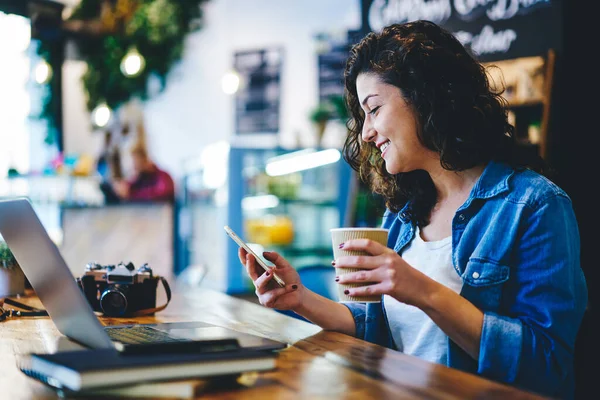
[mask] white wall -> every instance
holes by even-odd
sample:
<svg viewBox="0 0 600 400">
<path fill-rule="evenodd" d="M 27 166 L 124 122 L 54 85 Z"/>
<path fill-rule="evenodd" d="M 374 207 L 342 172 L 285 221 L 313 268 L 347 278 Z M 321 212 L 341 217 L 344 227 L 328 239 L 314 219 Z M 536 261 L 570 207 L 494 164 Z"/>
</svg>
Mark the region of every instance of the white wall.
<svg viewBox="0 0 600 400">
<path fill-rule="evenodd" d="M 27 122 L 27 117 L 30 111 L 30 92 L 27 87 L 30 69 L 30 58 L 27 50 L 30 39 L 29 21 L 23 17 L 11 14 L 6 14 L 0 11 L 0 53 L 2 57 L 0 64 L 0 179 L 5 177 L 9 168 L 15 168 L 21 172 L 28 172 L 30 156 L 28 151 L 29 147 L 29 138 Z"/>
<path fill-rule="evenodd" d="M 314 38 L 316 33 L 356 29 L 360 26 L 360 0 L 209 0 L 204 6 L 204 24 L 202 30 L 188 36 L 182 62 L 171 71 L 165 91 L 148 102 L 145 107 L 145 120 L 151 154 L 158 164 L 168 170 L 176 177 L 181 176 L 183 160 L 199 155 L 206 144 L 231 139 L 234 125 L 234 100 L 221 91 L 221 77 L 232 67 L 234 51 L 278 46 L 285 48 L 281 84 L 282 94 L 279 141 L 285 147 L 293 146 L 300 135 L 300 145 L 314 145 L 313 130 L 306 115 L 318 100 L 317 59 Z M 94 141 L 89 124 L 81 122 L 82 117 L 68 114 L 83 112 L 72 103 L 76 90 L 82 90 L 79 79 L 66 75 L 64 96 L 71 97 L 64 100 L 70 107 L 65 109 L 65 144 L 70 145 L 65 151 L 88 151 L 91 145 L 87 141 Z M 77 134 L 77 139 L 69 138 Z"/>
<path fill-rule="evenodd" d="M 63 63 L 62 69 L 63 79 L 62 84 L 63 128 L 64 135 L 63 140 L 63 145 L 66 153 L 89 154 L 95 157 L 99 153 L 103 140 L 103 136 L 101 132 L 92 132 L 91 119 L 86 107 L 86 98 L 81 81 L 83 75 L 86 71 L 87 67 L 84 61 L 68 59 Z"/>
</svg>

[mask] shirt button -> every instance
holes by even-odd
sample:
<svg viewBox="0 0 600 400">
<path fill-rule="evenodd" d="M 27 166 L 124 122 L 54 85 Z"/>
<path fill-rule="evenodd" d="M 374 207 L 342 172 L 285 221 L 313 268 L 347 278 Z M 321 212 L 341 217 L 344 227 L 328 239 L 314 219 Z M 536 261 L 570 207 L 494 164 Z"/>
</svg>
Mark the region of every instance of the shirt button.
<svg viewBox="0 0 600 400">
<path fill-rule="evenodd" d="M 472 275 L 472 276 L 474 279 L 478 279 L 480 276 L 481 275 L 477 272 L 474 272 Z"/>
<path fill-rule="evenodd" d="M 465 218 L 464 214 L 459 214 L 458 218 L 459 220 L 460 221 L 464 221 Z"/>
</svg>

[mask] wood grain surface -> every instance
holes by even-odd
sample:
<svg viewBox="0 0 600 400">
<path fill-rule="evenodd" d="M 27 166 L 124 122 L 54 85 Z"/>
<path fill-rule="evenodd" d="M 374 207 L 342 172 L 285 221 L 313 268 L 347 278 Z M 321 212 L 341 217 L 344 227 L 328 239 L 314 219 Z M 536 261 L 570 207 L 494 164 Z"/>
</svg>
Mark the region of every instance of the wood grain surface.
<svg viewBox="0 0 600 400">
<path fill-rule="evenodd" d="M 279 353 L 276 369 L 268 372 L 244 374 L 236 380 L 210 380 L 187 382 L 196 386 L 196 395 L 204 399 L 454 399 L 542 399 L 542 397 L 450 368 L 426 362 L 340 333 L 325 331 L 311 324 L 279 313 L 256 304 L 221 293 L 204 289 L 176 290 L 168 308 L 154 316 L 132 319 L 100 318 L 105 325 L 191 321 L 203 321 L 285 342 L 290 345 Z M 13 318 L 0 323 L 0 399 L 59 399 L 57 392 L 26 376 L 18 370 L 16 363 L 19 356 L 30 352 L 54 352 L 64 339 L 47 316 L 30 318 Z M 161 384 L 155 384 L 151 392 L 157 394 L 146 398 L 173 398 L 160 391 Z M 41 306 L 34 295 L 19 299 L 33 306 Z"/>
</svg>

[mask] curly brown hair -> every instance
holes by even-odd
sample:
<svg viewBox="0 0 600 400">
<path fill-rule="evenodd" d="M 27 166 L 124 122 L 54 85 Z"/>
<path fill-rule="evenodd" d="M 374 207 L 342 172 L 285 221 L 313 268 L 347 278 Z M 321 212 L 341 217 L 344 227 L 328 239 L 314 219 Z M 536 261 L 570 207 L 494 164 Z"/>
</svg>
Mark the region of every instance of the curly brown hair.
<svg viewBox="0 0 600 400">
<path fill-rule="evenodd" d="M 491 86 L 485 68 L 451 33 L 432 22 L 422 20 L 387 26 L 379 33 L 370 33 L 352 48 L 345 68 L 345 100 L 351 117 L 347 124 L 349 132 L 343 148 L 344 158 L 373 192 L 383 195 L 387 208 L 397 213 L 410 201 L 409 214 L 412 220 L 423 226 L 427 225 L 430 212 L 437 199 L 436 191 L 427 172 L 420 170 L 392 175 L 386 171 L 384 162 L 373 142 L 362 142 L 361 134 L 365 117 L 357 95 L 356 83 L 358 75 L 364 73 L 375 74 L 382 82 L 399 88 L 404 99 L 413 110 L 417 120 L 418 140 L 427 148 L 439 154 L 441 166 L 448 170 L 461 171 L 493 161 L 504 162 L 516 168 L 528 167 L 543 173 L 545 168 L 542 158 L 525 153 L 516 143 L 514 128 L 508 121 L 507 101 L 502 97 L 503 88 L 495 89 Z"/>
</svg>

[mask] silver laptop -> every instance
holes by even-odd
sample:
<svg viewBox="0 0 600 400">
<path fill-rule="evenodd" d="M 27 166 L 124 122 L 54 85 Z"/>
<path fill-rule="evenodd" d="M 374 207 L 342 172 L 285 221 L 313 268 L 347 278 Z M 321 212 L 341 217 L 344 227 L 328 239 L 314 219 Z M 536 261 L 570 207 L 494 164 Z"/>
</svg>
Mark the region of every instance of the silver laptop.
<svg viewBox="0 0 600 400">
<path fill-rule="evenodd" d="M 52 320 L 60 332 L 70 339 L 91 348 L 113 348 L 122 349 L 124 344 L 134 344 L 152 342 L 162 343 L 175 341 L 180 342 L 217 341 L 221 339 L 236 339 L 241 347 L 271 350 L 285 348 L 287 344 L 203 322 L 188 322 L 132 325 L 106 327 L 102 325 L 85 297 L 57 247 L 48 235 L 27 197 L 18 199 L 0 200 L 0 234 L 5 240 Z"/>
</svg>

